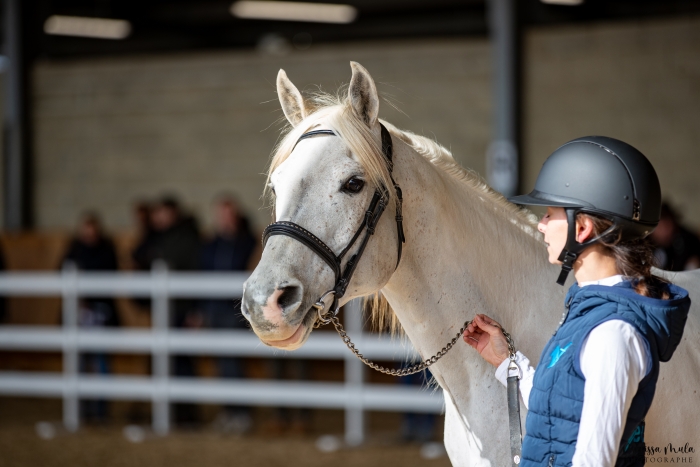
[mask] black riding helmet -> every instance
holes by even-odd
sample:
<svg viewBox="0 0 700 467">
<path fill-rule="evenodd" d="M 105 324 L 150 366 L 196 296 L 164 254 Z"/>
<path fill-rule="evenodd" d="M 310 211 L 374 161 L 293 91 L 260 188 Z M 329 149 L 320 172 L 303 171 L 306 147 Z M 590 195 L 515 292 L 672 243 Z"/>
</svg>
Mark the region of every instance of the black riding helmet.
<svg viewBox="0 0 700 467">
<path fill-rule="evenodd" d="M 625 241 L 646 237 L 658 224 L 661 206 L 661 192 L 657 175 L 652 165 L 644 155 L 632 146 L 617 139 L 599 136 L 591 136 L 572 140 L 554 151 L 545 162 L 538 176 L 534 189 L 530 194 L 512 197 L 510 201 L 517 204 L 562 207 L 566 210 L 568 225 L 567 241 L 559 257 L 563 264 L 557 283 L 563 285 L 577 257 L 588 247 L 619 228 Z M 575 219 L 578 212 L 590 213 L 612 221 L 613 225 L 598 237 L 582 243 L 575 241 Z"/>
</svg>

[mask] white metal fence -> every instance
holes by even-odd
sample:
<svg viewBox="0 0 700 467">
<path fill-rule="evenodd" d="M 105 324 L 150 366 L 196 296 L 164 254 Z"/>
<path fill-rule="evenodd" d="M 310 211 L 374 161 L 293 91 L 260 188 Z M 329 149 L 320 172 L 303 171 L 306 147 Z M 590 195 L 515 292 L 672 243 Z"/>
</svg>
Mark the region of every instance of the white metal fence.
<svg viewBox="0 0 700 467">
<path fill-rule="evenodd" d="M 61 351 L 63 356 L 63 373 L 0 372 L 0 395 L 12 395 L 63 398 L 63 423 L 69 431 L 78 430 L 80 421 L 79 402 L 81 398 L 101 398 L 117 400 L 143 400 L 152 402 L 152 425 L 156 433 L 167 434 L 170 428 L 170 402 L 188 402 L 345 409 L 345 442 L 359 445 L 364 439 L 364 410 L 427 412 L 442 412 L 443 403 L 441 391 L 395 384 L 369 384 L 365 382 L 365 367 L 345 346 L 335 332 L 315 331 L 303 347 L 293 352 L 281 351 L 264 346 L 250 330 L 184 330 L 169 328 L 170 300 L 174 298 L 240 298 L 247 273 L 193 273 L 171 272 L 156 264 L 150 273 L 81 273 L 69 268 L 60 273 L 0 273 L 0 296 L 62 296 L 62 327 L 0 325 L 0 350 L 45 351 Z M 330 382 L 192 378 L 170 376 L 170 355 L 194 355 L 345 360 L 345 379 L 344 383 Z M 78 323 L 78 298 L 101 296 L 151 297 L 152 302 L 152 329 L 122 328 L 79 328 Z M 152 354 L 152 376 L 91 375 L 79 373 L 79 353 L 98 352 Z M 366 357 L 381 360 L 403 360 L 417 357 L 410 345 L 391 341 L 388 337 L 363 333 L 361 311 L 357 302 L 344 307 L 346 328 Z"/>
</svg>

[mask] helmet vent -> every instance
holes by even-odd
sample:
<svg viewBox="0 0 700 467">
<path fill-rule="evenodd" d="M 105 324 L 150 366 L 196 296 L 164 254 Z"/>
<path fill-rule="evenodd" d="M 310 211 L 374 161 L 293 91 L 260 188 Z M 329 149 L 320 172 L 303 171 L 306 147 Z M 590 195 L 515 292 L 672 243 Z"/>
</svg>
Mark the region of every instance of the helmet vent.
<svg viewBox="0 0 700 467">
<path fill-rule="evenodd" d="M 633 202 L 633 214 L 632 218 L 635 222 L 640 220 L 640 205 L 639 201 L 635 198 Z"/>
</svg>

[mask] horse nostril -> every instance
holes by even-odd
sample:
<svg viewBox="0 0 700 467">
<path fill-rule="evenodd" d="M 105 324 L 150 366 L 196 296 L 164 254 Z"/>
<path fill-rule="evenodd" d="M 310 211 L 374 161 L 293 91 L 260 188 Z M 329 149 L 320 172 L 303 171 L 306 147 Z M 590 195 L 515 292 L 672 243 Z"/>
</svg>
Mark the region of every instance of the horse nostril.
<svg viewBox="0 0 700 467">
<path fill-rule="evenodd" d="M 297 286 L 288 286 L 277 289 L 282 291 L 277 300 L 280 307 L 284 310 L 297 303 L 301 301 L 301 288 Z"/>
</svg>

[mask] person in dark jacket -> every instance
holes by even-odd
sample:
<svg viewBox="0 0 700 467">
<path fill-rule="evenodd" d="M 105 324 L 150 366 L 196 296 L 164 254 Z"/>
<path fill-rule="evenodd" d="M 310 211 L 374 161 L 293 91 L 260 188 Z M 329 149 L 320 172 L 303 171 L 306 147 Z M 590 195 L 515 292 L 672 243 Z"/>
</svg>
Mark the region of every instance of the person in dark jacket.
<svg viewBox="0 0 700 467">
<path fill-rule="evenodd" d="M 73 266 L 82 271 L 116 271 L 118 267 L 114 244 L 111 239 L 104 234 L 100 218 L 94 213 L 88 213 L 82 216 L 76 236 L 72 239 L 62 261 L 62 267 L 69 267 Z M 118 326 L 120 323 L 114 299 L 110 297 L 81 298 L 79 312 L 79 326 L 89 328 L 96 328 L 108 326 Z M 89 373 L 106 374 L 110 373 L 111 367 L 109 356 L 103 353 L 86 353 L 81 355 L 80 362 L 81 371 Z M 87 421 L 103 422 L 107 419 L 109 407 L 107 400 L 85 400 L 80 402 L 82 415 Z"/>
<path fill-rule="evenodd" d="M 247 270 L 257 243 L 250 230 L 247 218 L 242 214 L 240 206 L 232 196 L 224 195 L 216 200 L 214 208 L 215 231 L 213 236 L 203 244 L 200 254 L 200 269 L 204 271 L 213 271 L 226 272 Z M 247 322 L 241 314 L 241 300 L 206 299 L 200 302 L 199 307 L 204 325 L 216 329 L 247 329 Z M 248 431 L 253 423 L 249 407 L 226 406 L 215 422 L 224 432 L 242 433 Z M 242 359 L 230 357 L 222 357 L 216 359 L 219 376 L 223 378 L 245 378 Z"/>
<path fill-rule="evenodd" d="M 661 214 L 658 226 L 651 234 L 650 238 L 655 247 L 654 254 L 657 267 L 665 270 L 680 271 L 700 268 L 700 238 L 682 225 L 680 217 L 669 204 L 663 203 L 661 210 Z"/>
<path fill-rule="evenodd" d="M 211 271 L 247 271 L 253 253 L 257 245 L 257 240 L 251 232 L 248 219 L 243 214 L 237 201 L 229 196 L 222 196 L 215 202 L 215 229 L 214 234 L 202 247 L 199 260 L 201 269 Z"/>
<path fill-rule="evenodd" d="M 137 270 L 146 271 L 151 269 L 151 263 L 154 258 L 154 244 L 156 237 L 156 232 L 153 226 L 152 217 L 153 206 L 148 202 L 143 200 L 135 203 L 133 207 L 133 214 L 136 227 L 138 241 L 131 253 L 134 264 Z"/>
<path fill-rule="evenodd" d="M 526 421 L 526 435 L 523 442 L 520 466 L 635 467 L 645 464 L 644 418 L 651 405 L 659 374 L 659 364 L 670 359 L 681 340 L 690 305 L 688 292 L 652 275 L 653 251 L 646 237 L 658 223 L 661 205 L 660 188 L 654 168 L 641 153 L 626 143 L 606 137 L 586 137 L 571 141 L 555 151 L 543 165 L 533 191 L 528 195 L 511 198 L 515 203 L 545 206 L 547 211 L 538 226 L 546 244 L 550 263 L 563 265 L 558 283 L 563 285 L 569 271 L 573 271 L 576 280 L 566 296 L 565 311 L 558 328 L 543 351 L 536 370 L 530 366 L 528 358 L 518 352 L 515 359 L 522 372 L 521 395 L 529 409 Z M 464 333 L 464 340 L 497 368 L 496 377 L 505 384 L 509 360 L 508 347 L 499 324 L 486 315 L 478 315 Z"/>
<path fill-rule="evenodd" d="M 72 262 L 79 271 L 114 271 L 118 269 L 116 253 L 113 241 L 104 233 L 100 219 L 98 215 L 90 212 L 82 216 L 77 233 L 71 241 L 62 261 L 62 267 Z M 105 326 L 119 326 L 119 320 L 113 298 L 85 298 L 81 302 L 84 312 L 80 319 L 84 325 Z"/>
<path fill-rule="evenodd" d="M 197 269 L 199 262 L 200 237 L 196 219 L 185 213 L 177 199 L 171 196 L 165 196 L 153 205 L 150 211 L 150 216 L 152 231 L 151 235 L 138 251 L 135 257 L 141 264 L 151 266 L 157 260 L 163 261 L 170 271 L 192 271 Z M 196 328 L 201 326 L 193 300 L 179 299 L 171 302 L 171 325 L 176 328 Z M 190 403 L 177 403 L 172 405 L 174 422 L 187 425 L 198 423 L 200 418 L 196 406 Z M 173 361 L 173 373 L 177 376 L 193 377 L 196 373 L 194 357 L 188 356 L 174 356 Z"/>
<path fill-rule="evenodd" d="M 185 213 L 176 198 L 168 196 L 156 203 L 151 212 L 151 223 L 155 234 L 148 249 L 143 257 L 146 263 L 151 263 L 157 259 L 163 260 L 171 271 L 189 271 L 197 269 L 200 244 L 200 237 L 198 225 L 194 217 Z"/>
</svg>

